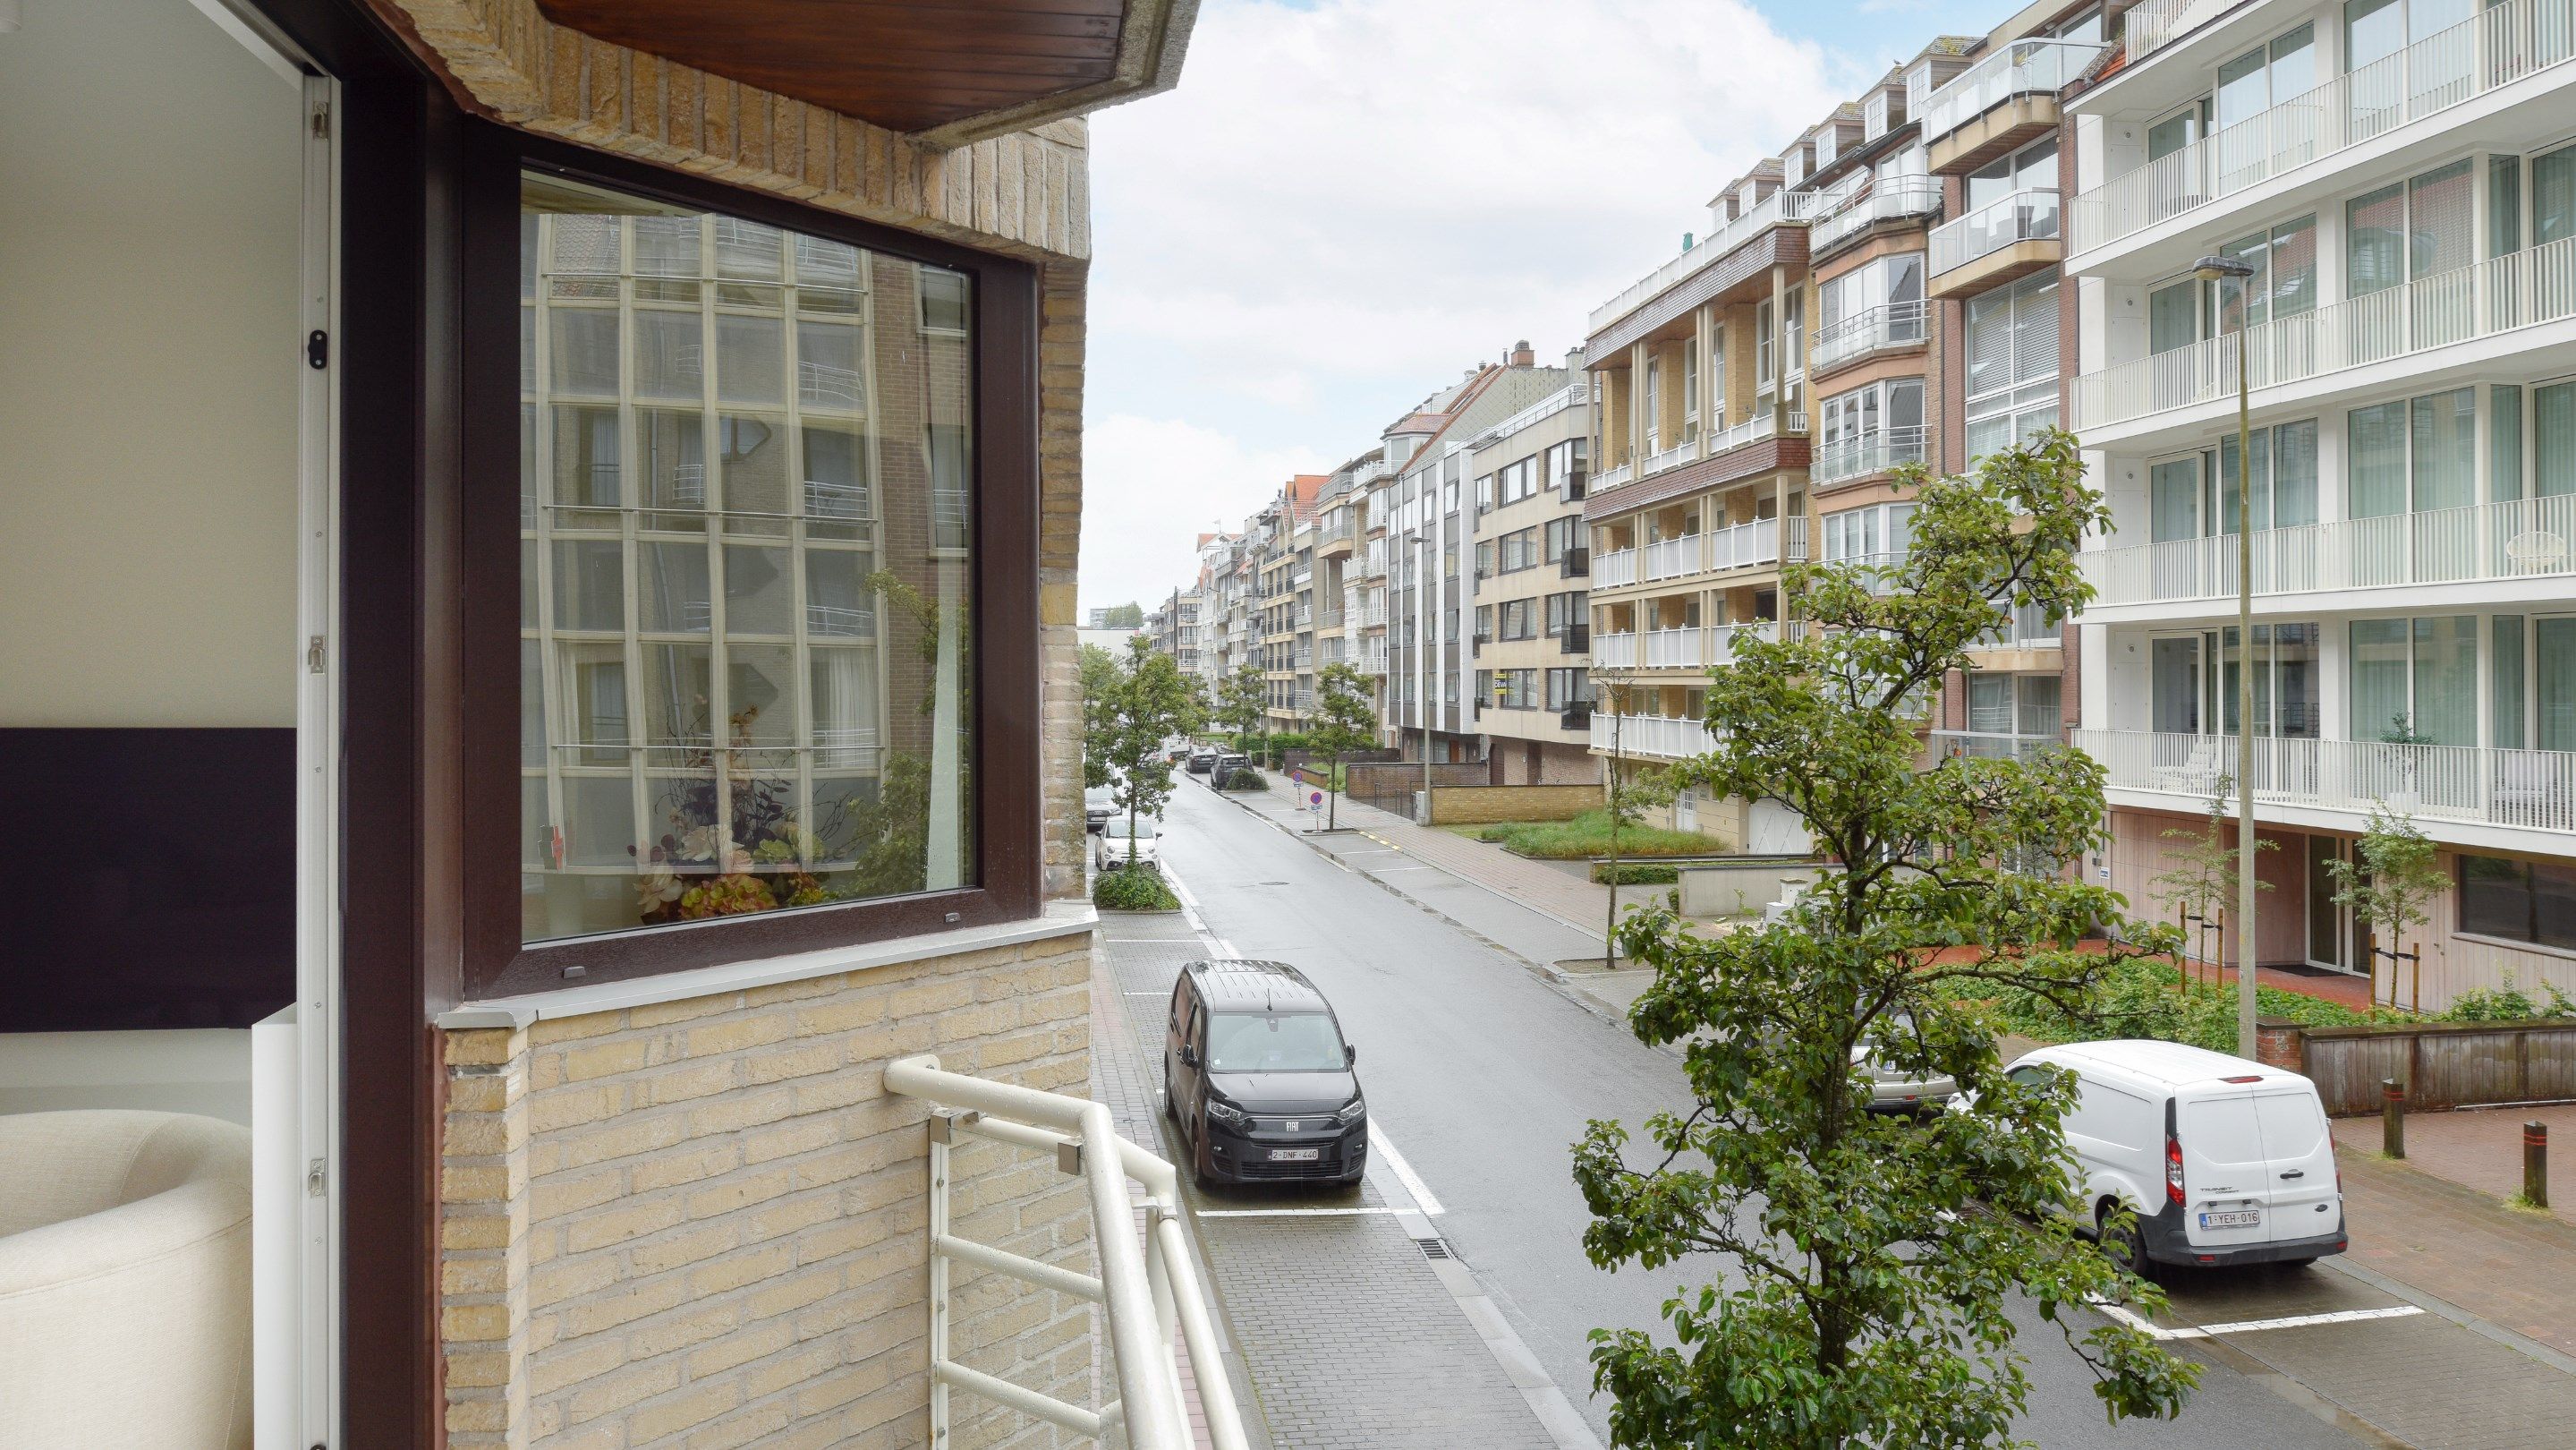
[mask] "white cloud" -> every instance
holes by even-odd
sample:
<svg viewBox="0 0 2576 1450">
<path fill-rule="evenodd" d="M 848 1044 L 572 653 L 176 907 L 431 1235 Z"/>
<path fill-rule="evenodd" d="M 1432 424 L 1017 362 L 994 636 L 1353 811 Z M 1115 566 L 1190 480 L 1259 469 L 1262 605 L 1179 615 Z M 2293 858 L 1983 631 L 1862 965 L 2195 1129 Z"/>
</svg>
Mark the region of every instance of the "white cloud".
<svg viewBox="0 0 2576 1450">
<path fill-rule="evenodd" d="M 1184 421 L 1116 414 L 1087 421 L 1084 468 L 1086 489 L 1079 596 L 1083 609 L 1137 601 L 1148 608 L 1195 578 L 1197 535 L 1240 528 L 1244 516 L 1266 504 L 1293 474 L 1325 472 L 1340 461 L 1303 448 L 1252 452 L 1228 434 Z"/>
<path fill-rule="evenodd" d="M 1321 0 L 1309 9 L 1257 0 L 1209 0 L 1199 14 L 1179 90 L 1093 119 L 1096 263 L 1090 301 L 1093 431 L 1086 520 L 1085 597 L 1178 583 L 1130 584 L 1109 573 L 1112 518 L 1167 530 L 1180 552 L 1218 513 L 1207 505 L 1175 514 L 1127 492 L 1169 474 L 1126 476 L 1104 464 L 1105 431 L 1176 417 L 1242 459 L 1349 457 L 1414 399 L 1524 337 L 1547 359 L 1579 340 L 1588 311 L 1673 254 L 1684 231 L 1705 231 L 1704 203 L 1721 185 L 1859 89 L 1864 71 L 1781 34 L 1740 0 Z"/>
</svg>

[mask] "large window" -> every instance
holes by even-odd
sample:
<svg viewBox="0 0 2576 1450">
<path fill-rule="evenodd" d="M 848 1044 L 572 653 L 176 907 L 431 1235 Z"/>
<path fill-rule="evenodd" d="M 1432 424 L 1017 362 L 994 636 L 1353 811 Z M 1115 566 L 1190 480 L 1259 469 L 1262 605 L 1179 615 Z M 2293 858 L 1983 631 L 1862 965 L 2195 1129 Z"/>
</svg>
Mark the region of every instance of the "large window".
<svg viewBox="0 0 2576 1450">
<path fill-rule="evenodd" d="M 522 183 L 520 575 L 520 941 L 528 943 L 902 896 L 977 884 L 973 568 L 976 289 L 970 276 L 841 243 L 530 174 Z"/>
<path fill-rule="evenodd" d="M 1971 298 L 1967 306 L 1967 452 L 1971 463 L 2058 423 L 2059 329 L 2057 272 L 2052 268 Z"/>
<path fill-rule="evenodd" d="M 2355 409 L 2348 414 L 2350 514 L 2357 519 L 2461 507 L 2477 502 L 2476 389 L 2460 389 Z"/>
<path fill-rule="evenodd" d="M 2576 949 L 2576 867 L 2556 862 L 2530 862 L 2466 855 L 2458 857 L 2458 929 L 2463 932 L 2564 949 Z"/>
<path fill-rule="evenodd" d="M 2464 746 L 2478 745 L 2478 622 L 2475 616 L 2353 620 L 2350 626 L 2350 733 L 2355 740 Z"/>
<path fill-rule="evenodd" d="M 2222 437 L 2219 446 L 2179 458 L 2156 461 L 2150 467 L 2152 539 L 2155 543 L 2235 532 L 2239 521 L 2239 474 L 2236 439 L 2232 434 Z M 2252 430 L 2252 503 L 2255 529 L 2298 527 L 2317 522 L 2317 421 L 2301 420 Z"/>
</svg>

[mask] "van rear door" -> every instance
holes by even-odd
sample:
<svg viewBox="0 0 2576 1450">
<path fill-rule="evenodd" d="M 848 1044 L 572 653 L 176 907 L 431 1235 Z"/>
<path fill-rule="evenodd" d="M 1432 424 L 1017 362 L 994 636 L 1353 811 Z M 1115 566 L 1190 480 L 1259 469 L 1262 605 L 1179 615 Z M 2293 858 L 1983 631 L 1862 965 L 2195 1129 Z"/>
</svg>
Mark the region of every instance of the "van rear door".
<svg viewBox="0 0 2576 1450">
<path fill-rule="evenodd" d="M 2332 1138 L 2313 1087 L 2303 1081 L 2289 1086 L 2256 1088 L 2252 1099 L 2267 1159 L 2270 1188 L 2267 1237 L 2279 1241 L 2313 1238 L 2334 1232 L 2341 1224 Z"/>
<path fill-rule="evenodd" d="M 2184 1224 L 2188 1243 L 2201 1248 L 2231 1248 L 2270 1242 L 2272 1236 L 2271 1173 L 2254 1097 L 2249 1087 L 2229 1086 L 2184 1089 L 2177 1102 L 2176 1129 L 2184 1173 Z"/>
</svg>

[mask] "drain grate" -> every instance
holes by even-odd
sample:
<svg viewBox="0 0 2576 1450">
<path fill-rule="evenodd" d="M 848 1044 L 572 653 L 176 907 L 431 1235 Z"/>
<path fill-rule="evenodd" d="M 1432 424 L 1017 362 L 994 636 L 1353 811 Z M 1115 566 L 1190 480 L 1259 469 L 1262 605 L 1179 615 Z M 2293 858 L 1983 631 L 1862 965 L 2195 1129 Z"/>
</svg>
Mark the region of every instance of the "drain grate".
<svg viewBox="0 0 2576 1450">
<path fill-rule="evenodd" d="M 1426 1260 L 1450 1260 L 1456 1258 L 1443 1238 L 1435 1236 L 1427 1238 L 1417 1238 L 1413 1240 Z"/>
</svg>

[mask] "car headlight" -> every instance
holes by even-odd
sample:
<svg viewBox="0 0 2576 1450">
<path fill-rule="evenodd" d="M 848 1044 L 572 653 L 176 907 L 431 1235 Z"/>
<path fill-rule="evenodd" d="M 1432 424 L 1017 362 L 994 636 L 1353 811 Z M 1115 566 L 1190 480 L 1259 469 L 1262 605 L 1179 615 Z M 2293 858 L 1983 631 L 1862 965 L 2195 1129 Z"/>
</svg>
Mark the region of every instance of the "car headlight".
<svg viewBox="0 0 2576 1450">
<path fill-rule="evenodd" d="M 1364 1099 L 1356 1097 L 1335 1113 L 1334 1120 L 1338 1125 L 1348 1127 L 1364 1120 L 1366 1116 L 1366 1108 Z"/>
<path fill-rule="evenodd" d="M 1239 1131 L 1249 1131 L 1253 1125 L 1250 1115 L 1234 1107 L 1211 1099 L 1206 1106 L 1209 1119 Z"/>
</svg>

